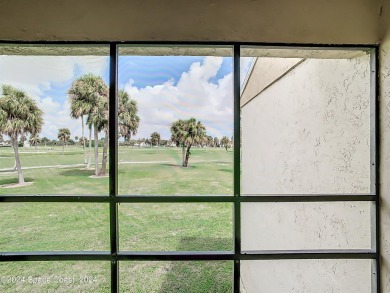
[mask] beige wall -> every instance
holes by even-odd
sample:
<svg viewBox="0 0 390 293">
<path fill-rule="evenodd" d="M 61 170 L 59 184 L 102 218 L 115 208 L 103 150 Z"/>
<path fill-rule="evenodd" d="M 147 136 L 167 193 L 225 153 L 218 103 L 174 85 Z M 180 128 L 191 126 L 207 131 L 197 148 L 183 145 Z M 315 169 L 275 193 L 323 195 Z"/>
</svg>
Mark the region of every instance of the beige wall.
<svg viewBox="0 0 390 293">
<path fill-rule="evenodd" d="M 370 106 L 370 93 L 369 56 L 364 55 L 351 59 L 306 59 L 274 83 L 263 90 L 262 75 L 253 75 L 247 86 L 248 91 L 253 92 L 257 79 L 261 81 L 257 85 L 261 92 L 241 108 L 242 142 L 242 194 L 291 194 L 370 193 L 370 148 L 369 144 Z M 242 250 L 349 249 L 371 249 L 371 225 L 372 207 L 370 203 L 348 203 L 333 202 L 329 203 L 242 203 Z M 249 292 L 357 292 L 371 292 L 371 261 L 357 262 L 341 260 L 323 261 L 306 261 L 242 262 L 242 292 Z M 277 73 L 281 70 L 281 60 L 272 58 L 264 64 L 274 64 Z M 265 80 L 274 75 L 271 66 Z M 254 68 L 253 72 L 264 63 L 260 60 Z M 290 64 L 292 60 L 286 59 L 286 65 Z"/>
<path fill-rule="evenodd" d="M 381 225 L 382 265 L 382 292 L 390 292 L 390 2 L 389 0 L 383 8 L 381 23 L 382 41 L 380 51 L 380 105 L 381 149 L 380 157 L 381 157 L 380 175 L 381 181 L 380 189 L 381 197 Z"/>
<path fill-rule="evenodd" d="M 243 261 L 241 271 L 242 278 L 241 283 L 241 292 L 244 293 L 342 293 L 369 293 L 371 289 L 371 265 L 370 260 L 269 260 L 263 261 Z"/>
<path fill-rule="evenodd" d="M 370 151 L 369 147 L 370 93 L 369 55 L 352 59 L 307 59 L 244 106 L 241 111 L 242 124 L 242 194 L 249 194 L 340 193 L 370 193 Z"/>
<path fill-rule="evenodd" d="M 28 1 L 24 0 L 0 0 L 0 40 L 122 40 L 131 41 L 135 40 L 192 41 L 240 41 L 306 43 L 376 43 L 378 39 L 377 20 L 380 6 L 377 0 L 301 0 L 297 1 L 285 0 L 199 0 L 195 1 L 181 0 L 117 0 L 113 1 L 101 0 L 69 0 L 63 1 L 51 0 Z"/>
</svg>

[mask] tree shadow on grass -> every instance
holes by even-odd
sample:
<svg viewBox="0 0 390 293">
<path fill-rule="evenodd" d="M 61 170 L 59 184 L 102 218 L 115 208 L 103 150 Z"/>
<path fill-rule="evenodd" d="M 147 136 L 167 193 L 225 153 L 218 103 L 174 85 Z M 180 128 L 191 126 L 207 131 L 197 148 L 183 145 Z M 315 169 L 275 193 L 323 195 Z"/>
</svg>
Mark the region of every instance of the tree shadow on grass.
<svg viewBox="0 0 390 293">
<path fill-rule="evenodd" d="M 1 179 L 0 182 L 0 186 L 4 185 L 17 184 L 19 182 L 17 176 L 17 174 L 15 178 Z M 29 177 L 26 177 L 25 180 L 25 182 L 34 182 L 34 179 Z"/>
<path fill-rule="evenodd" d="M 233 173 L 233 169 L 229 168 L 231 169 L 223 168 L 221 168 L 216 171 L 231 173 L 232 174 Z"/>
<path fill-rule="evenodd" d="M 92 170 L 82 169 L 77 168 L 73 168 L 71 169 L 65 169 L 59 173 L 59 175 L 64 176 L 78 176 L 87 177 L 95 174 L 94 172 L 96 171 Z"/>
<path fill-rule="evenodd" d="M 160 289 L 159 293 L 176 293 L 180 292 L 193 293 L 213 292 L 218 293 L 232 292 L 233 261 L 175 261 L 171 263 L 170 269 L 165 274 L 165 278 Z M 195 244 L 197 250 L 214 251 L 218 250 L 229 251 L 233 242 L 232 238 L 192 237 L 184 237 L 181 241 L 177 249 L 179 251 L 189 251 Z"/>
</svg>

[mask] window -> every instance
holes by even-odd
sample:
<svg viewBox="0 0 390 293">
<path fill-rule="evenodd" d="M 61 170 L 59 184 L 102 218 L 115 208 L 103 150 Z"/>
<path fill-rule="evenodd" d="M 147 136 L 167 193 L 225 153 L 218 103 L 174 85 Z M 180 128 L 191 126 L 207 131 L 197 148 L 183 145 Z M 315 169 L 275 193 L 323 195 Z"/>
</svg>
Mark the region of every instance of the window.
<svg viewBox="0 0 390 293">
<path fill-rule="evenodd" d="M 209 43 L 188 44 L 78 43 L 12 44 L 3 42 L 0 47 L 0 84 L 12 86 L 3 90 L 3 96 L 15 97 L 19 88 L 41 108 L 47 134 L 44 141 L 29 127 L 19 132 L 16 140 L 2 130 L 0 193 L 0 259 L 1 291 L 31 290 L 84 290 L 120 292 L 250 292 L 265 291 L 290 292 L 293 285 L 304 286 L 308 291 L 379 292 L 379 225 L 377 117 L 377 56 L 375 47 L 303 46 Z M 11 143 L 19 145 L 23 179 L 21 184 L 13 168 L 20 170 Z M 181 138 L 180 132 L 200 131 L 199 137 Z M 82 95 L 90 100 L 86 106 L 77 98 Z"/>
</svg>

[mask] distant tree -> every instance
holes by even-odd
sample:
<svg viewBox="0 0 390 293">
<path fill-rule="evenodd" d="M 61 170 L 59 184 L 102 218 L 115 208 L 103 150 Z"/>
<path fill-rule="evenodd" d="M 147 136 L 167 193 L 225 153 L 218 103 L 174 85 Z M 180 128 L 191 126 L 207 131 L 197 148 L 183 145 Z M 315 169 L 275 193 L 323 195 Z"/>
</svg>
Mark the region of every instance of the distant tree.
<svg viewBox="0 0 390 293">
<path fill-rule="evenodd" d="M 228 137 L 227 136 L 223 136 L 221 140 L 221 145 L 225 147 L 226 151 L 228 151 L 228 149 L 230 146 L 230 141 Z"/>
<path fill-rule="evenodd" d="M 78 143 L 85 148 L 87 142 L 87 138 L 85 137 L 78 137 Z M 76 137 L 75 138 L 76 140 Z"/>
<path fill-rule="evenodd" d="M 70 130 L 67 128 L 60 128 L 58 132 L 58 136 L 57 136 L 60 141 L 62 141 L 62 155 L 64 152 L 64 148 L 67 142 L 70 138 Z"/>
<path fill-rule="evenodd" d="M 45 148 L 50 141 L 47 137 L 43 137 L 41 140 L 41 144 L 42 142 L 45 146 Z"/>
<path fill-rule="evenodd" d="M 219 147 L 220 146 L 220 142 L 218 138 L 219 137 L 214 137 L 214 147 Z"/>
<path fill-rule="evenodd" d="M 179 120 L 174 122 L 171 127 L 171 138 L 177 145 L 182 147 L 182 154 L 183 158 L 182 167 L 188 167 L 188 163 L 190 155 L 190 150 L 193 145 L 200 144 L 203 140 L 206 134 L 206 130 L 202 123 L 194 118 L 191 118 L 187 120 Z"/>
<path fill-rule="evenodd" d="M 132 135 L 135 135 L 139 126 L 140 120 L 139 116 L 137 115 L 138 109 L 137 103 L 135 100 L 131 99 L 129 95 L 126 91 L 122 89 L 118 94 L 118 119 L 119 133 L 128 143 L 130 140 Z"/>
<path fill-rule="evenodd" d="M 59 145 L 59 142 L 55 139 L 54 139 L 50 141 L 50 145 L 55 145 L 53 146 Z"/>
<path fill-rule="evenodd" d="M 160 144 L 160 140 L 161 138 L 159 133 L 158 132 L 154 132 L 151 134 L 150 141 L 152 146 L 158 146 Z"/>
<path fill-rule="evenodd" d="M 19 145 L 23 147 L 24 147 L 24 144 L 26 140 L 27 142 L 27 138 L 25 134 L 23 132 L 20 137 L 20 140 Z"/>
<path fill-rule="evenodd" d="M 18 148 L 18 136 L 25 134 L 37 135 L 41 131 L 43 124 L 43 111 L 38 107 L 37 103 L 24 92 L 8 85 L 2 85 L 2 95 L 0 98 L 0 133 L 9 136 L 12 144 L 15 156 L 15 163 L 18 174 L 18 178 L 19 184 L 25 184 L 24 177 L 22 172 L 20 158 Z"/>
<path fill-rule="evenodd" d="M 214 141 L 212 136 L 207 136 L 207 146 L 212 147 L 214 146 Z"/>
<path fill-rule="evenodd" d="M 34 135 L 30 136 L 29 142 L 31 146 L 34 146 L 36 151 L 37 151 L 37 147 L 41 142 L 41 140 L 38 135 L 36 135 L 32 136 Z"/>
</svg>

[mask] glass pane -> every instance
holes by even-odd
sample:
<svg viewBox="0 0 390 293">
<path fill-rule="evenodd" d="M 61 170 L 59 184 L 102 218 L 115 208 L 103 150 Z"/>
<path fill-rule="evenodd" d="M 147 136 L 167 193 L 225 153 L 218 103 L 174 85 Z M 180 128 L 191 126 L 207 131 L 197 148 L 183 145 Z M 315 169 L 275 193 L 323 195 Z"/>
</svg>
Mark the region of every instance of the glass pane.
<svg viewBox="0 0 390 293">
<path fill-rule="evenodd" d="M 63 194 L 99 194 L 106 195 L 108 191 L 108 179 L 105 175 L 108 163 L 103 153 L 107 154 L 108 92 L 108 70 L 109 64 L 108 47 L 54 46 L 23 46 L 9 45 L 0 47 L 0 107 L 4 112 L 4 127 L 0 126 L 1 137 L 0 142 L 0 194 Z"/>
<path fill-rule="evenodd" d="M 120 292 L 149 292 L 154 293 L 161 292 L 186 292 L 190 293 L 209 292 L 216 292 L 227 293 L 232 291 L 233 263 L 228 261 L 195 261 L 191 262 L 179 261 L 174 262 L 124 262 L 120 263 Z"/>
<path fill-rule="evenodd" d="M 58 261 L 54 262 L 34 261 L 32 262 L 6 262 L 0 263 L 0 291 L 3 292 L 91 292 L 109 292 L 110 288 L 110 263 L 98 261 L 80 261 L 76 262 L 72 261 Z"/>
<path fill-rule="evenodd" d="M 301 292 L 318 292 L 363 293 L 371 292 L 371 278 L 375 276 L 371 269 L 372 264 L 372 260 L 275 260 L 241 261 L 241 292 L 245 293 L 254 292 L 276 292 L 280 293 Z"/>
<path fill-rule="evenodd" d="M 371 220 L 371 202 L 332 202 L 306 203 L 242 203 L 242 251 L 255 250 L 294 250 L 317 249 L 371 249 L 371 226 L 376 227 Z"/>
<path fill-rule="evenodd" d="M 0 251 L 49 251 L 53 250 L 60 251 L 66 250 L 73 251 L 81 250 L 96 251 L 109 250 L 109 212 L 108 204 L 86 203 L 0 203 Z"/>
<path fill-rule="evenodd" d="M 120 249 L 130 251 L 189 251 L 193 250 L 208 251 L 213 251 L 222 250 L 229 251 L 233 249 L 233 235 L 232 204 L 228 203 L 144 203 L 136 204 L 119 204 L 119 225 Z"/>
<path fill-rule="evenodd" d="M 232 194 L 232 168 L 233 101 L 232 70 L 232 48 L 196 47 L 181 47 L 159 46 L 155 47 L 121 46 L 119 50 L 119 150 L 119 194 L 131 194 L 144 195 L 149 194 L 168 195 L 183 194 L 187 195 L 202 194 L 213 195 Z"/>
<path fill-rule="evenodd" d="M 332 50 L 299 50 L 252 48 L 243 48 L 241 52 L 245 58 L 254 57 L 253 65 L 248 71 L 245 82 L 242 87 L 241 102 L 242 151 L 242 194 L 299 194 L 370 193 L 370 56 L 362 51 Z"/>
</svg>

